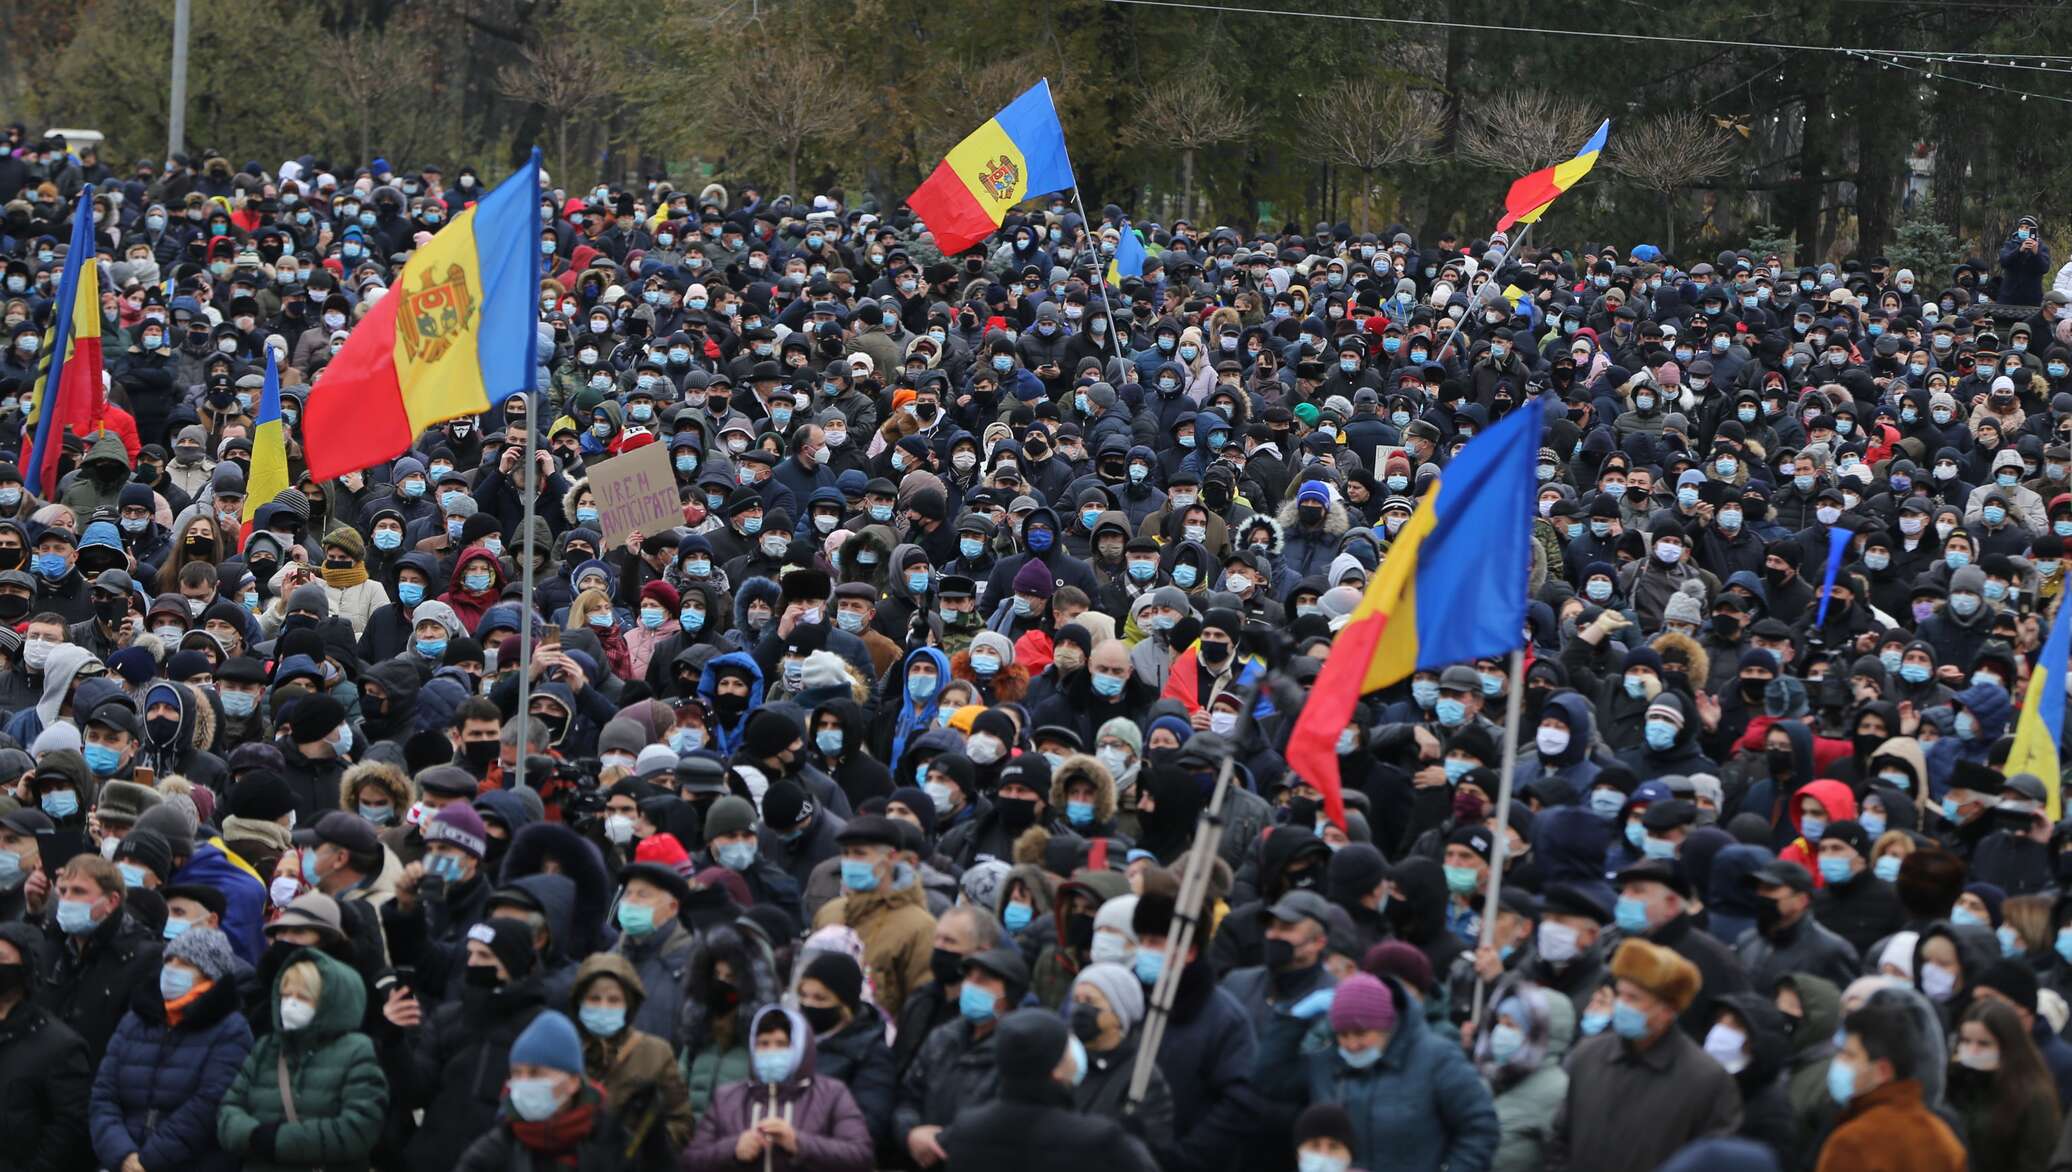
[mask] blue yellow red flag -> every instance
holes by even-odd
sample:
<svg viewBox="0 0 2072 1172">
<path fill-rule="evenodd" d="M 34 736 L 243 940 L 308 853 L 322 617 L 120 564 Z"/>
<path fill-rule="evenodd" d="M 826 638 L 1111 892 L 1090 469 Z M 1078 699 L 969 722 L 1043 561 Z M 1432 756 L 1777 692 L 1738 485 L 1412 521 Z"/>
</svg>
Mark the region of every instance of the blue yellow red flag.
<svg viewBox="0 0 2072 1172">
<path fill-rule="evenodd" d="M 252 453 L 247 485 L 247 497 L 250 502 L 243 526 L 243 536 L 248 538 L 252 529 L 252 519 L 258 505 L 270 502 L 282 491 L 290 487 L 281 404 L 277 354 L 273 347 L 267 345 L 265 377 L 252 436 Z"/>
<path fill-rule="evenodd" d="M 1522 646 L 1531 567 L 1534 469 L 1541 441 L 1541 409 L 1536 399 L 1473 439 L 1440 473 L 1395 539 L 1362 599 L 1335 638 L 1332 650 L 1290 735 L 1285 759 L 1296 773 L 1317 788 L 1333 821 L 1343 826 L 1343 803 L 1336 743 L 1360 697 L 1409 677 L 1414 671 L 1503 654 Z"/>
<path fill-rule="evenodd" d="M 1147 255 L 1141 235 L 1128 220 L 1123 222 L 1115 252 L 1107 271 L 1107 283 L 1119 287 L 1124 278 L 1141 278 Z"/>
<path fill-rule="evenodd" d="M 1505 198 L 1506 212 L 1497 225 L 1499 231 L 1507 231 L 1514 223 L 1534 223 L 1555 199 L 1586 175 L 1595 165 L 1604 148 L 1608 135 L 1608 118 L 1597 129 L 1590 139 L 1573 158 L 1524 176 L 1514 181 Z"/>
<path fill-rule="evenodd" d="M 53 323 L 42 345 L 42 373 L 24 421 L 34 424 L 29 458 L 23 470 L 27 489 L 34 495 L 48 499 L 56 495 L 59 459 L 66 429 L 82 437 L 99 428 L 104 413 L 105 397 L 97 250 L 94 243 L 92 189 L 83 191 L 75 208 L 69 245 L 55 300 Z"/>
<path fill-rule="evenodd" d="M 365 315 L 310 392 L 302 423 L 303 449 L 309 472 L 320 481 L 378 465 L 404 452 L 423 430 L 447 420 L 482 413 L 514 394 L 531 390 L 535 381 L 540 273 L 539 151 L 535 148 L 527 164 L 454 219 L 409 257 L 398 280 Z"/>
<path fill-rule="evenodd" d="M 963 251 L 998 229 L 1009 209 L 1023 200 L 1073 187 L 1075 183 L 1062 128 L 1046 78 L 1029 89 L 954 147 L 906 201 L 930 231 L 940 252 L 949 256 Z"/>
<path fill-rule="evenodd" d="M 2047 816 L 2053 824 L 2060 818 L 2062 806 L 2061 747 L 2063 733 L 2068 659 L 2072 659 L 2072 607 L 2061 597 L 2051 632 L 2031 672 L 2012 743 L 2003 771 L 2006 776 L 2027 772 L 2042 781 L 2047 795 Z"/>
</svg>

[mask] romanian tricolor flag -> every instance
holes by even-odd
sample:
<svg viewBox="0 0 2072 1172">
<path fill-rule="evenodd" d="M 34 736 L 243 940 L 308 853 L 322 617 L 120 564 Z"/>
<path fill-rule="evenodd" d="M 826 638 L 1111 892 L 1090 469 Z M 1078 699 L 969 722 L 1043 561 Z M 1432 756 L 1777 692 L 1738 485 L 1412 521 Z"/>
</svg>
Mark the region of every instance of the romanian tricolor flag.
<svg viewBox="0 0 2072 1172">
<path fill-rule="evenodd" d="M 33 494 L 46 499 L 55 498 L 59 478 L 58 465 L 66 429 L 81 438 L 97 430 L 104 415 L 105 397 L 97 255 L 93 235 L 92 190 L 83 191 L 75 210 L 68 250 L 56 297 L 53 323 L 42 348 L 42 375 L 25 419 L 34 426 L 30 457 L 24 470 L 26 487 Z"/>
<path fill-rule="evenodd" d="M 242 536 L 249 539 L 257 506 L 273 501 L 278 494 L 290 486 L 280 396 L 277 356 L 273 347 L 267 346 L 265 379 L 252 436 L 252 452 L 247 484 L 247 499 L 250 503 L 242 528 Z"/>
<path fill-rule="evenodd" d="M 1061 126 L 1046 78 L 1020 96 L 952 149 L 926 181 L 907 198 L 906 203 L 926 223 L 941 253 L 947 256 L 962 252 L 998 229 L 1009 209 L 1023 200 L 1076 186 Z"/>
<path fill-rule="evenodd" d="M 1330 654 L 1289 737 L 1285 758 L 1292 769 L 1322 793 L 1328 817 L 1343 827 L 1343 804 L 1336 744 L 1359 698 L 1423 670 L 1512 651 L 1523 643 L 1531 561 L 1534 467 L 1541 440 L 1541 409 L 1534 400 L 1475 438 L 1443 469 L 1399 533 L 1361 601 L 1336 636 Z"/>
<path fill-rule="evenodd" d="M 478 202 L 458 215 L 409 258 L 398 280 L 361 320 L 310 394 L 303 418 L 303 447 L 309 471 L 319 482 L 377 465 L 404 452 L 422 431 L 441 422 L 484 412 L 512 395 L 531 390 L 535 379 L 537 304 L 540 283 L 539 152 L 535 148 L 529 162 Z"/>
<path fill-rule="evenodd" d="M 2058 820 L 2062 809 L 2060 747 L 2063 730 L 2068 659 L 2072 659 L 2072 607 L 2061 598 L 2050 635 L 2032 669 L 2011 748 L 2002 773 L 2008 776 L 2026 772 L 2041 780 L 2048 796 L 2047 815 L 2053 824 Z"/>
<path fill-rule="evenodd" d="M 1505 200 L 1506 212 L 1497 225 L 1498 230 L 1506 231 L 1516 223 L 1534 223 L 1559 195 L 1569 189 L 1594 167 L 1606 143 L 1609 122 L 1607 118 L 1574 158 L 1519 178 L 1511 185 Z"/>
</svg>

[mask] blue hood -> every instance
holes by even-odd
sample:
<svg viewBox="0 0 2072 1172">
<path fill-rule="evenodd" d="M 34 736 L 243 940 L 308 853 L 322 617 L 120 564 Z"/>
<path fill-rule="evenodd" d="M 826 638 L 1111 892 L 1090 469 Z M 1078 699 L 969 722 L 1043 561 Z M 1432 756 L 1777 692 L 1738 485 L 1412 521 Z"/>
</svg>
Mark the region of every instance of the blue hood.
<svg viewBox="0 0 2072 1172">
<path fill-rule="evenodd" d="M 1578 693 L 1570 691 L 1557 694 L 1548 700 L 1547 707 L 1555 710 L 1568 725 L 1571 733 L 1570 743 L 1562 753 L 1552 758 L 1542 758 L 1543 764 L 1557 768 L 1575 764 L 1588 754 L 1594 735 L 1594 720 L 1590 704 Z"/>
</svg>

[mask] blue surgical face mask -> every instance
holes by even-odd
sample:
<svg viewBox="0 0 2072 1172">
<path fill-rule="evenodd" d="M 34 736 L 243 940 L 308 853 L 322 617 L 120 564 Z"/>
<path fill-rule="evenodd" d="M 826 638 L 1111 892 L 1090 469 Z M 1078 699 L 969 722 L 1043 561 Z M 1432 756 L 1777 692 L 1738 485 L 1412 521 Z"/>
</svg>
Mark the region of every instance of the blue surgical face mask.
<svg viewBox="0 0 2072 1172">
<path fill-rule="evenodd" d="M 1894 882 L 1898 877 L 1902 861 L 1898 855 L 1887 855 L 1880 858 L 1873 866 L 1873 872 L 1876 878 L 1888 883 Z"/>
<path fill-rule="evenodd" d="M 1457 727 L 1466 720 L 1466 711 L 1464 702 L 1452 698 L 1440 697 L 1434 706 L 1435 715 L 1441 724 L 1450 727 Z"/>
<path fill-rule="evenodd" d="M 106 745 L 88 743 L 81 748 L 86 763 L 96 776 L 104 778 L 113 776 L 121 765 L 121 755 L 119 751 Z"/>
</svg>

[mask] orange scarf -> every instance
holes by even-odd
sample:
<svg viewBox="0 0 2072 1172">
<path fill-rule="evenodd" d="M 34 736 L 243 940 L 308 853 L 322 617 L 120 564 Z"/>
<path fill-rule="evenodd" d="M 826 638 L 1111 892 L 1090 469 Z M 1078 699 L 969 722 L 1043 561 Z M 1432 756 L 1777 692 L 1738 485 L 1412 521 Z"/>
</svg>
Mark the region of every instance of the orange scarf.
<svg viewBox="0 0 2072 1172">
<path fill-rule="evenodd" d="M 180 1025 L 184 1012 L 213 987 L 214 981 L 204 979 L 200 981 L 181 997 L 165 1002 L 168 1026 L 175 1029 Z"/>
</svg>

